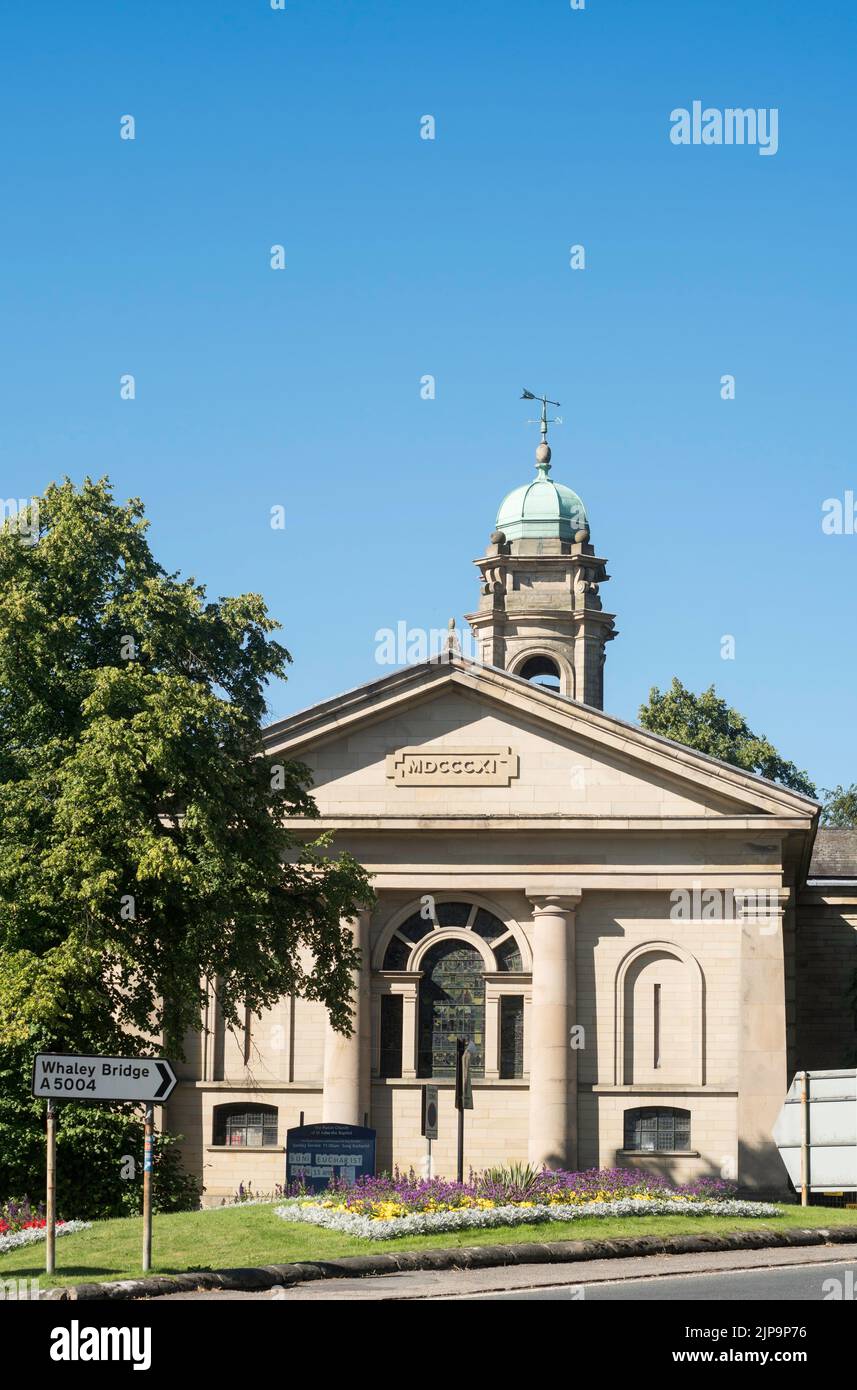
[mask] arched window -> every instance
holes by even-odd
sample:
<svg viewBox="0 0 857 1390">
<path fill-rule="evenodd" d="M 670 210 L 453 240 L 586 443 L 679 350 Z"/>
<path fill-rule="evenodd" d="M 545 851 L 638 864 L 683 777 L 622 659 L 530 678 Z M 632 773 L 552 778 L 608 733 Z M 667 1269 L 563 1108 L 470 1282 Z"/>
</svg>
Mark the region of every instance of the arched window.
<svg viewBox="0 0 857 1390">
<path fill-rule="evenodd" d="M 686 1150 L 690 1148 L 690 1110 L 665 1107 L 642 1107 L 625 1111 L 624 1120 L 624 1147 L 626 1151 L 655 1152 Z"/>
<path fill-rule="evenodd" d="M 456 1039 L 464 1037 L 478 1048 L 471 1065 L 471 1075 L 484 1075 L 484 1038 L 485 1002 L 484 960 L 476 947 L 456 939 L 446 939 L 431 949 L 423 959 L 423 972 L 419 993 L 419 1042 L 418 1075 L 424 1077 L 455 1077 Z"/>
<path fill-rule="evenodd" d="M 231 1147 L 250 1147 L 255 1148 L 276 1146 L 278 1141 L 278 1107 L 263 1105 L 250 1106 L 243 1103 L 218 1105 L 214 1108 L 213 1123 L 213 1144 Z"/>
<path fill-rule="evenodd" d="M 517 941 L 505 923 L 494 914 L 474 904 L 460 901 L 437 902 L 430 910 L 433 915 L 426 917 L 423 909 L 416 911 L 397 927 L 385 950 L 382 969 L 386 971 L 407 971 L 414 948 L 434 931 L 453 928 L 466 932 L 472 932 L 488 944 L 493 952 L 497 971 L 519 973 L 523 972 L 523 958 Z"/>
<path fill-rule="evenodd" d="M 421 906 L 398 924 L 386 942 L 377 961 L 383 972 L 407 978 L 388 981 L 381 993 L 376 1038 L 378 1075 L 385 1078 L 401 1077 L 404 1063 L 421 1077 L 454 1078 L 457 1038 L 474 1042 L 477 1050 L 471 1062 L 471 1075 L 483 1077 L 486 1071 L 485 1042 L 486 1011 L 491 1015 L 496 1046 L 487 1062 L 489 1074 L 512 1079 L 523 1075 L 524 994 L 517 992 L 515 980 L 496 977 L 522 975 L 530 969 L 526 946 L 499 916 L 477 903 L 455 900 L 438 900 L 428 895 Z M 406 998 L 416 1005 L 416 1030 L 405 1039 Z"/>
<path fill-rule="evenodd" d="M 559 667 L 553 659 L 544 655 L 534 655 L 526 660 L 516 673 L 530 682 L 541 686 L 558 694 L 561 688 Z"/>
</svg>

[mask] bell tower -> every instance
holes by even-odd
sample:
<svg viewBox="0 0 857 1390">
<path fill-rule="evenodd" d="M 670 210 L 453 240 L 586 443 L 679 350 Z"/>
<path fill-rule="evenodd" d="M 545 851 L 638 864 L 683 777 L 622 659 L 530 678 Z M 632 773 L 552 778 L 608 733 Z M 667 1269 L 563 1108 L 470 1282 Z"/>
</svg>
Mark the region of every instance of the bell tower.
<svg viewBox="0 0 857 1390">
<path fill-rule="evenodd" d="M 485 555 L 475 561 L 480 573 L 479 610 L 467 616 L 481 660 L 596 708 L 603 709 L 603 672 L 607 642 L 615 637 L 614 615 L 603 611 L 599 585 L 607 581 L 606 560 L 596 555 L 584 506 L 577 493 L 550 478 L 552 452 L 547 440 L 548 423 L 546 406 L 559 404 L 525 391 L 522 398 L 541 401 L 541 441 L 536 451 L 536 479 L 510 493 L 501 504 Z"/>
</svg>

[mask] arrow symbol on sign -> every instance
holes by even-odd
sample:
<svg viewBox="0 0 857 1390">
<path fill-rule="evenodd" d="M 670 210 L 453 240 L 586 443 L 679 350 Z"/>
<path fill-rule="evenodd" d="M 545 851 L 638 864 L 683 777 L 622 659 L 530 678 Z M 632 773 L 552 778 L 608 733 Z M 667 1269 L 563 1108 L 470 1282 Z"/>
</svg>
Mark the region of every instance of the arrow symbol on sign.
<svg viewBox="0 0 857 1390">
<path fill-rule="evenodd" d="M 175 1078 L 171 1068 L 163 1062 L 158 1061 L 156 1064 L 157 1069 L 162 1079 L 161 1084 L 155 1093 L 154 1099 L 157 1100 L 163 1097 L 171 1091 L 175 1082 Z"/>
</svg>

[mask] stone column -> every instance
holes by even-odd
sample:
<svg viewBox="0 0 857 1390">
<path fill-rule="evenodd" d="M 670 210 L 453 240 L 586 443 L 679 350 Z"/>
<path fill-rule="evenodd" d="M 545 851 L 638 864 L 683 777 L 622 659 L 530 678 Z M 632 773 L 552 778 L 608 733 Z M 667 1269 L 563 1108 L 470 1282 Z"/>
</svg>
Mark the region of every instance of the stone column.
<svg viewBox="0 0 857 1390">
<path fill-rule="evenodd" d="M 351 922 L 355 946 L 361 951 L 361 967 L 353 974 L 352 1034 L 348 1037 L 334 1031 L 328 1022 L 326 1029 L 324 1059 L 323 1122 L 362 1125 L 370 1107 L 371 1061 L 371 1016 L 369 931 L 371 914 L 369 909 L 362 909 Z"/>
<path fill-rule="evenodd" d="M 418 1047 L 418 983 L 415 983 L 403 993 L 403 1035 L 402 1058 L 402 1079 L 415 1079 L 417 1075 Z"/>
<path fill-rule="evenodd" d="M 787 1188 L 786 1173 L 771 1132 L 788 1090 L 785 970 L 783 932 L 783 915 L 789 896 L 789 889 L 760 890 L 757 898 L 749 891 L 744 902 L 737 901 L 740 930 L 740 1014 L 737 1118 L 738 1122 L 738 1183 L 766 1191 Z"/>
<path fill-rule="evenodd" d="M 496 990 L 486 989 L 484 1045 L 484 1076 L 486 1080 L 498 1080 L 500 1075 L 500 1014 L 501 996 Z"/>
<path fill-rule="evenodd" d="M 575 1168 L 577 1161 L 577 1055 L 570 1042 L 570 1031 L 576 1020 L 575 914 L 581 893 L 544 893 L 535 889 L 526 891 L 533 906 L 533 970 L 530 1047 L 529 1134 L 529 1162 L 555 1168 Z"/>
</svg>

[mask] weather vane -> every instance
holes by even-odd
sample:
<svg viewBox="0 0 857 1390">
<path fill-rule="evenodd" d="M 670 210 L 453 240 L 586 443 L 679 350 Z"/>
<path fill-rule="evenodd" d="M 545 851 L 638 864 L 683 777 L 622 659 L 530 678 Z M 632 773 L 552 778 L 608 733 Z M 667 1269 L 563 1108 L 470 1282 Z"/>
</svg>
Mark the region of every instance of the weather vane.
<svg viewBox="0 0 857 1390">
<path fill-rule="evenodd" d="M 562 417 L 555 417 L 548 421 L 546 410 L 548 405 L 560 406 L 559 402 L 551 400 L 545 396 L 538 396 L 526 389 L 523 389 L 521 399 L 537 401 L 541 402 L 541 415 L 539 420 L 528 420 L 528 424 L 539 424 L 543 443 L 547 443 L 547 432 L 548 424 L 563 424 Z"/>
</svg>

